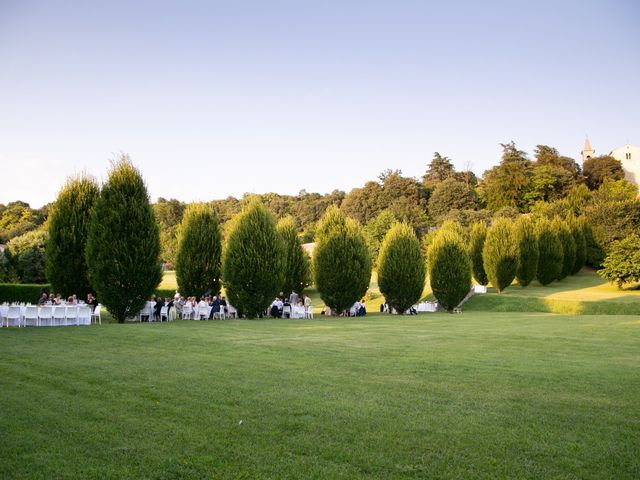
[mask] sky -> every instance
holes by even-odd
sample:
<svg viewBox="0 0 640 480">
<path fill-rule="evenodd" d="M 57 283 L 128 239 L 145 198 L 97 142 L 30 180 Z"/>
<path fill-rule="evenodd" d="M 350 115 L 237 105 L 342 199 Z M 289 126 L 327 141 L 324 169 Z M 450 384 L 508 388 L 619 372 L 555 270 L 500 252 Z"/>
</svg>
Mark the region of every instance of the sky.
<svg viewBox="0 0 640 480">
<path fill-rule="evenodd" d="M 125 152 L 144 175 L 152 201 L 160 197 L 200 201 L 274 191 L 280 193 L 347 191 L 377 177 L 384 169 L 400 169 L 405 175 L 421 177 L 435 150 L 451 158 L 457 169 L 470 169 L 479 174 L 499 162 L 502 144 L 514 140 L 519 148 L 531 153 L 536 144 L 547 144 L 578 160 L 587 133 L 598 155 L 627 143 L 640 145 L 640 2 L 633 0 L 573 1 L 325 1 L 121 1 L 95 2 L 0 0 L 0 204 L 21 199 L 36 208 L 53 201 L 67 178 L 85 172 L 105 182 L 112 159 Z"/>
</svg>

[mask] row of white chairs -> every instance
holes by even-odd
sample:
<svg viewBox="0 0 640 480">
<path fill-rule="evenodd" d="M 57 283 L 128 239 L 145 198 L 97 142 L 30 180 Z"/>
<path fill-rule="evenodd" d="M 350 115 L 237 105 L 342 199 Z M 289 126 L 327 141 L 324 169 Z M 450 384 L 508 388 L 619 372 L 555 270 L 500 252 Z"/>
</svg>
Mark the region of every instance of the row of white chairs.
<svg viewBox="0 0 640 480">
<path fill-rule="evenodd" d="M 44 306 L 28 305 L 24 306 L 18 305 L 11 305 L 7 307 L 6 314 L 2 315 L 0 326 L 15 326 L 20 327 L 25 326 L 52 326 L 89 325 L 94 322 L 101 324 L 101 306 L 99 303 L 93 312 L 90 305 L 74 306 Z"/>
<path fill-rule="evenodd" d="M 181 315 L 181 319 L 186 320 L 201 320 L 208 319 L 212 308 L 211 306 L 199 306 L 197 305 L 194 307 L 186 303 L 182 308 Z M 221 305 L 218 312 L 214 312 L 212 316 L 213 319 L 221 319 L 237 317 L 237 312 L 235 308 L 229 305 L 227 307 L 227 311 L 225 312 L 224 306 Z"/>
<path fill-rule="evenodd" d="M 151 322 L 155 320 L 154 318 L 155 308 L 156 303 L 151 301 L 147 301 L 144 307 L 139 313 L 136 318 L 141 322 L 144 316 Z M 166 305 L 161 307 L 159 321 L 171 321 L 175 319 L 176 315 L 175 308 L 170 308 Z"/>
</svg>

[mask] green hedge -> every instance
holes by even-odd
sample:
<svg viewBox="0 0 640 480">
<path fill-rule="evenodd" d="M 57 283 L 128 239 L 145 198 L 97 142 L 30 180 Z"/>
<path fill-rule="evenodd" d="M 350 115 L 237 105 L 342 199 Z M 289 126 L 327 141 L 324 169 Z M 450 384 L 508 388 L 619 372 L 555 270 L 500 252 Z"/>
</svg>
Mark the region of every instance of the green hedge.
<svg viewBox="0 0 640 480">
<path fill-rule="evenodd" d="M 50 284 L 16 284 L 0 283 L 0 303 L 7 302 L 12 302 L 37 303 L 40 296 L 40 289 L 43 288 L 48 292 L 52 291 Z M 174 289 L 156 289 L 154 294 L 159 296 L 173 298 L 175 291 Z"/>
<path fill-rule="evenodd" d="M 18 284 L 6 283 L 4 284 L 0 284 L 0 303 L 5 302 L 17 302 L 32 303 L 34 304 L 38 302 L 40 297 L 40 291 L 43 287 L 48 293 L 50 290 L 50 284 Z"/>
</svg>

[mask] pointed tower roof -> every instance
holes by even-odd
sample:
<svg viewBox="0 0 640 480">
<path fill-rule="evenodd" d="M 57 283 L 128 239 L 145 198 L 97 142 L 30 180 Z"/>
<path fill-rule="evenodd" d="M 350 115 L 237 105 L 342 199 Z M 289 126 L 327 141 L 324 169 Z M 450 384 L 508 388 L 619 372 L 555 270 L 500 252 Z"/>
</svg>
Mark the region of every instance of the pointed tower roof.
<svg viewBox="0 0 640 480">
<path fill-rule="evenodd" d="M 588 136 L 585 136 L 585 142 L 584 151 L 592 151 L 592 149 L 589 141 Z"/>
</svg>

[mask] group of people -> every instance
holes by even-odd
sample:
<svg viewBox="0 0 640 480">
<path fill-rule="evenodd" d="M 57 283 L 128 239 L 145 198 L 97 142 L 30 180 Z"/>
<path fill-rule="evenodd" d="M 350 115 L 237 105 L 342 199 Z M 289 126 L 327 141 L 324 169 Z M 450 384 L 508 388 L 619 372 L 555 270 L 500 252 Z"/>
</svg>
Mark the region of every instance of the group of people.
<svg viewBox="0 0 640 480">
<path fill-rule="evenodd" d="M 51 306 L 64 305 L 81 305 L 85 304 L 91 306 L 92 312 L 98 304 L 97 298 L 91 293 L 87 293 L 86 301 L 78 300 L 77 295 L 73 294 L 68 297 L 65 302 L 61 295 L 62 294 L 48 293 L 43 287 L 40 291 L 40 295 L 38 305 L 42 306 L 53 305 Z"/>
<path fill-rule="evenodd" d="M 306 310 L 311 308 L 311 299 L 306 294 L 301 297 L 293 290 L 287 299 L 282 291 L 279 293 L 269 307 L 269 315 L 275 318 L 282 318 L 285 313 L 285 307 L 304 307 Z"/>
<path fill-rule="evenodd" d="M 339 313 L 338 312 L 334 312 L 331 308 L 327 306 L 321 311 L 321 315 L 330 316 L 336 314 L 341 317 L 351 317 L 362 316 L 366 315 L 366 311 L 365 300 L 363 299 L 360 301 L 356 301 L 350 309 Z"/>
</svg>

